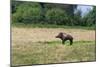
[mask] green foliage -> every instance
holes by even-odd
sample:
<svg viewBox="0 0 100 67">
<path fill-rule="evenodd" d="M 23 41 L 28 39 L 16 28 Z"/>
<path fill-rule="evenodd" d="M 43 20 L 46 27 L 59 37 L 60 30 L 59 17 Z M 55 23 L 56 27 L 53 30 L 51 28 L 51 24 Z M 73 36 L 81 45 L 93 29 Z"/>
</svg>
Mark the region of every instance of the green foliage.
<svg viewBox="0 0 100 67">
<path fill-rule="evenodd" d="M 55 9 L 48 10 L 46 14 L 46 18 L 49 23 L 52 24 L 62 25 L 67 24 L 66 21 L 67 23 L 68 19 L 67 15 L 64 10 L 60 10 L 62 9 L 55 8 Z"/>
<path fill-rule="evenodd" d="M 32 2 L 23 2 L 19 1 L 21 2 L 16 1 L 12 1 L 12 23 L 18 23 L 33 24 L 53 24 L 58 25 L 73 26 L 94 26 L 96 21 L 96 9 L 95 5 L 93 8 L 93 10 L 92 10 L 87 14 L 83 17 L 81 17 L 81 10 L 77 10 L 75 14 L 74 11 L 76 9 L 77 5 L 69 5 L 55 4 L 41 3 L 43 4 L 35 2 L 34 3 Z"/>
<path fill-rule="evenodd" d="M 12 15 L 13 21 L 13 22 L 17 22 L 28 23 L 37 22 L 41 20 L 42 19 L 41 14 L 41 9 L 40 11 L 39 6 L 40 5 L 36 4 L 33 5 L 29 3 L 28 5 L 28 3 L 26 4 L 27 3 L 20 5 L 16 11 L 17 12 Z"/>
<path fill-rule="evenodd" d="M 75 14 L 74 13 L 74 17 L 73 20 L 74 18 L 73 24 L 76 25 L 82 26 L 82 19 L 81 14 L 81 10 L 77 10 Z"/>
<path fill-rule="evenodd" d="M 86 14 L 83 18 L 84 25 L 90 26 L 95 25 L 96 21 L 96 7 L 94 6 L 92 10 L 87 14 Z"/>
</svg>

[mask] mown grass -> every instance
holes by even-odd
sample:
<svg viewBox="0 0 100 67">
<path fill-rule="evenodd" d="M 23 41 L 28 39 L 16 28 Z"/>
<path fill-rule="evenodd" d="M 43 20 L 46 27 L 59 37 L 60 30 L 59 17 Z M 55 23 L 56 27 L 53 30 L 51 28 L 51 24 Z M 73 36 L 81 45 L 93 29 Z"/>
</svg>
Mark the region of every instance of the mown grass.
<svg viewBox="0 0 100 67">
<path fill-rule="evenodd" d="M 12 25 L 13 27 L 24 28 L 59 28 L 72 29 L 82 29 L 91 30 L 95 30 L 96 29 L 95 25 L 93 26 L 73 26 L 61 25 L 48 24 L 30 24 L 18 23 L 13 23 Z"/>
<path fill-rule="evenodd" d="M 12 45 L 12 66 L 25 65 L 41 64 L 45 64 L 58 63 L 73 62 L 88 61 L 95 61 L 96 56 L 94 55 L 96 55 L 95 52 L 96 44 L 95 46 L 95 41 L 75 41 L 71 47 L 67 41 L 65 45 L 62 45 L 60 41 L 46 41 L 42 42 L 42 41 L 35 42 L 29 41 L 31 42 L 22 43 L 16 42 L 16 45 Z"/>
</svg>

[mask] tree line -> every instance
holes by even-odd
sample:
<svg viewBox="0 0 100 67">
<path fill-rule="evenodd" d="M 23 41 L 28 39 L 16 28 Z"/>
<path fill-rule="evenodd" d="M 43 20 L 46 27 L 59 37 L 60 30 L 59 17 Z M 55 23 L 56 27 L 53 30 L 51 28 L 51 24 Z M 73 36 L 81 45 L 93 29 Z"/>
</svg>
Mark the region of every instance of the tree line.
<svg viewBox="0 0 100 67">
<path fill-rule="evenodd" d="M 11 4 L 12 12 L 11 10 L 12 16 L 12 23 L 17 23 L 32 24 L 51 24 L 60 25 L 75 26 L 94 26 L 96 22 L 96 8 L 97 7 L 93 6 L 93 9 L 89 11 L 86 15 L 85 14 L 83 18 L 81 15 L 81 12 L 82 14 L 81 10 L 77 10 L 77 5 L 65 4 L 47 3 L 36 2 L 32 2 L 16 1 L 12 1 L 12 6 Z M 76 13 L 75 11 L 76 9 Z"/>
</svg>

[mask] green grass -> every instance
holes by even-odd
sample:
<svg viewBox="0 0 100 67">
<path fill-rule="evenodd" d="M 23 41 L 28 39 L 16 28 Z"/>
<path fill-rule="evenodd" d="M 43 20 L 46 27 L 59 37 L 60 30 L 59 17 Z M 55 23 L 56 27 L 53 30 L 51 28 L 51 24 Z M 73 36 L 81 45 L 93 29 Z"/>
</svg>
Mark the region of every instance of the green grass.
<svg viewBox="0 0 100 67">
<path fill-rule="evenodd" d="M 13 27 L 24 28 L 59 28 L 72 29 L 82 29 L 91 30 L 95 30 L 95 26 L 90 26 L 92 27 L 88 26 L 73 26 L 61 25 L 57 25 L 51 24 L 53 25 L 47 24 L 30 24 L 18 23 L 13 23 L 12 25 Z"/>
<path fill-rule="evenodd" d="M 12 45 L 12 66 L 21 65 L 25 65 L 40 64 L 47 64 L 54 63 L 73 62 L 88 61 L 93 61 L 97 60 L 94 58 L 96 58 L 95 49 L 96 48 L 95 41 L 75 41 L 72 46 L 69 45 L 69 41 L 68 43 L 67 41 L 65 45 L 62 45 L 60 41 L 53 41 L 47 42 L 49 41 L 44 42 L 38 41 L 40 42 L 30 42 L 32 41 L 25 43 L 20 43 L 20 45 L 17 41 L 16 44 L 17 45 Z"/>
</svg>

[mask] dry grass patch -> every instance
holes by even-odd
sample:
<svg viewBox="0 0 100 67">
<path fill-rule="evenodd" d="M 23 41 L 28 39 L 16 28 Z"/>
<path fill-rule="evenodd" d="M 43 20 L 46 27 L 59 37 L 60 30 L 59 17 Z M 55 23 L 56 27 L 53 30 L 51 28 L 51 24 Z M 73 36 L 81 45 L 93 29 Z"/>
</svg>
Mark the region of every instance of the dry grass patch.
<svg viewBox="0 0 100 67">
<path fill-rule="evenodd" d="M 41 41 L 55 41 L 60 40 L 55 38 L 55 37 L 59 32 L 63 32 L 71 34 L 74 38 L 75 41 L 81 41 L 82 40 L 87 41 L 87 40 L 91 41 L 95 40 L 95 31 L 94 30 L 90 30 L 76 29 L 69 29 L 57 28 L 51 29 L 53 28 L 15 28 L 15 26 L 12 30 L 12 38 L 13 42 L 18 42 L 22 41 L 20 42 L 26 41 L 30 41 L 34 42 Z"/>
</svg>

